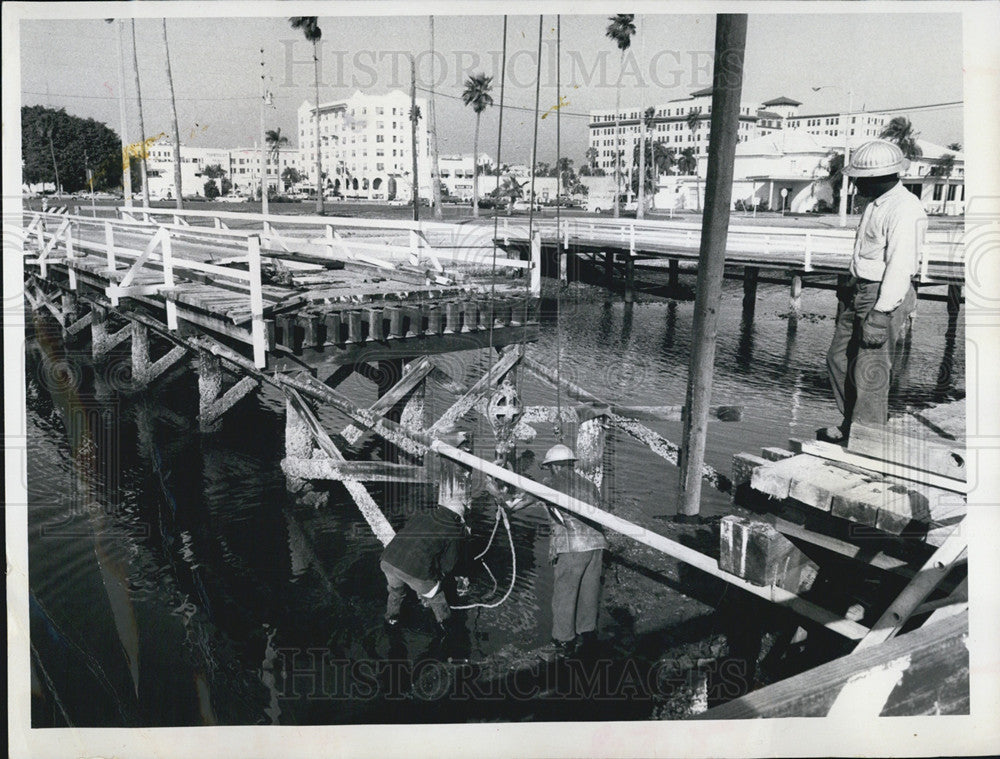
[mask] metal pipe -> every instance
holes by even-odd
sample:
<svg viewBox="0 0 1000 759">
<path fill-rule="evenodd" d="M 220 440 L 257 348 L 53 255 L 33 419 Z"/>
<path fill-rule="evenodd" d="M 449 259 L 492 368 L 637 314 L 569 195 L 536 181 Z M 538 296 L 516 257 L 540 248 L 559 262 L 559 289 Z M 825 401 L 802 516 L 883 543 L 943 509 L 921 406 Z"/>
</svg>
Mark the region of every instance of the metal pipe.
<svg viewBox="0 0 1000 759">
<path fill-rule="evenodd" d="M 708 574 L 723 580 L 752 594 L 777 604 L 785 606 L 833 631 L 853 640 L 861 640 L 867 633 L 868 629 L 809 602 L 784 589 L 773 586 L 766 587 L 756 586 L 721 569 L 713 558 L 698 551 L 547 486 L 536 482 L 461 450 L 435 438 L 430 444 L 431 451 L 518 488 L 524 492 L 591 520 L 643 544 L 667 554 Z"/>
</svg>

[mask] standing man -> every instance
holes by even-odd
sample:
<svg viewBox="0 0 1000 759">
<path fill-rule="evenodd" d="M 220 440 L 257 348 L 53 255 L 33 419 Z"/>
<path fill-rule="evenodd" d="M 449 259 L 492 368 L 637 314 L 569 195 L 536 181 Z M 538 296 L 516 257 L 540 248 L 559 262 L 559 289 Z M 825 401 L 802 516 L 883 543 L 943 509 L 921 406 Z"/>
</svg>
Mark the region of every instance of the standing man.
<svg viewBox="0 0 1000 759">
<path fill-rule="evenodd" d="M 600 593 L 603 551 L 609 546 L 599 524 L 557 508 L 528 494 L 523 494 L 507 504 L 513 512 L 540 502 L 546 507 L 551 525 L 549 556 L 554 568 L 552 607 L 553 623 L 550 644 L 542 651 L 546 658 L 552 659 L 578 652 L 582 646 L 593 642 L 596 635 Z M 601 502 L 601 493 L 593 483 L 574 470 L 575 454 L 568 446 L 557 444 L 548 451 L 540 466 L 548 471 L 542 482 L 554 489 L 597 507 Z"/>
<path fill-rule="evenodd" d="M 856 149 L 846 171 L 861 196 L 868 200 L 857 230 L 850 267 L 850 280 L 838 293 L 838 309 L 833 339 L 827 355 L 828 370 L 837 406 L 843 415 L 842 425 L 824 430 L 826 438 L 835 441 L 846 441 L 852 423 L 874 426 L 885 426 L 888 416 L 888 395 L 894 350 L 908 318 L 915 309 L 916 295 L 911 279 L 918 273 L 927 219 L 920 200 L 903 187 L 898 177 L 906 163 L 898 146 L 883 140 L 873 140 Z"/>
</svg>

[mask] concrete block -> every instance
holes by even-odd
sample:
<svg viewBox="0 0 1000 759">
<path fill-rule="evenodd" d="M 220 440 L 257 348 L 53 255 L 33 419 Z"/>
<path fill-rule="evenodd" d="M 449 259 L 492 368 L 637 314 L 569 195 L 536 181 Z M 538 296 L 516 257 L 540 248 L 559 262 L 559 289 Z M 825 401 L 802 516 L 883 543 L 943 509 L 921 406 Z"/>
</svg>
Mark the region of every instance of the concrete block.
<svg viewBox="0 0 1000 759">
<path fill-rule="evenodd" d="M 725 516 L 720 523 L 720 545 L 719 568 L 758 586 L 775 585 L 796 593 L 810 589 L 818 574 L 818 566 L 771 524 L 735 516 Z"/>
</svg>

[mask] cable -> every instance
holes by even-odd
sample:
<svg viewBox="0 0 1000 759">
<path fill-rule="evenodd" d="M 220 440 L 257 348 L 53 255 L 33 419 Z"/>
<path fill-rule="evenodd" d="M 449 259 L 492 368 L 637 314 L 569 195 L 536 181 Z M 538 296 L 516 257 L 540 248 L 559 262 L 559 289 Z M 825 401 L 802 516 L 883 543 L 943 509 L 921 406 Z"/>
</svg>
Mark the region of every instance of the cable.
<svg viewBox="0 0 1000 759">
<path fill-rule="evenodd" d="M 560 443 L 564 443 L 564 431 L 562 422 L 561 393 L 561 300 L 562 290 L 561 283 L 557 291 L 556 306 L 556 333 L 557 415 L 555 426 Z M 561 200 L 559 191 L 561 183 L 561 131 L 560 116 L 562 108 L 558 108 L 556 112 L 556 169 L 557 173 L 556 234 L 556 258 L 560 268 L 559 274 L 561 280 L 561 256 L 566 254 L 566 250 L 560 251 L 559 233 L 561 228 Z M 561 16 L 557 14 L 556 33 L 556 103 L 561 105 Z"/>
</svg>

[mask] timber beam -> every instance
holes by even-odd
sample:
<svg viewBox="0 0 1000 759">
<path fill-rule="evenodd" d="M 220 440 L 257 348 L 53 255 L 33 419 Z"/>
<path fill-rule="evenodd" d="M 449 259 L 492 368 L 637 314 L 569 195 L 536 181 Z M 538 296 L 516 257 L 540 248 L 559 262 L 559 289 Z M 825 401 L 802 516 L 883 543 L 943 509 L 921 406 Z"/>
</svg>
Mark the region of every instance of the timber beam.
<svg viewBox="0 0 1000 759">
<path fill-rule="evenodd" d="M 259 382 L 251 376 L 246 376 L 238 380 L 234 385 L 224 392 L 222 391 L 224 375 L 220 359 L 205 351 L 198 351 L 199 422 L 199 429 L 205 433 L 217 431 L 221 423 L 221 417 L 240 400 L 259 387 Z"/>
</svg>

